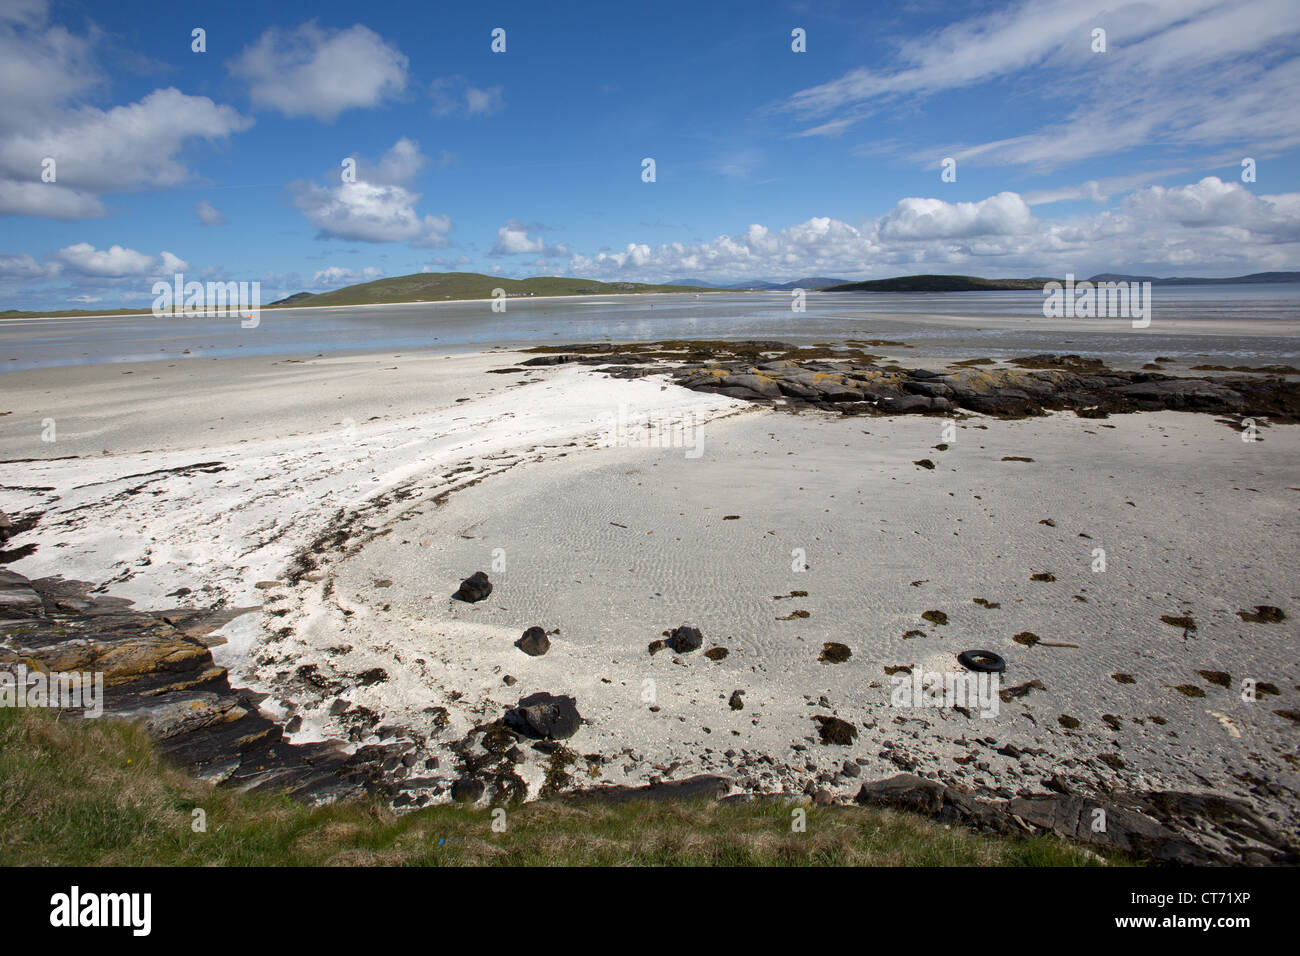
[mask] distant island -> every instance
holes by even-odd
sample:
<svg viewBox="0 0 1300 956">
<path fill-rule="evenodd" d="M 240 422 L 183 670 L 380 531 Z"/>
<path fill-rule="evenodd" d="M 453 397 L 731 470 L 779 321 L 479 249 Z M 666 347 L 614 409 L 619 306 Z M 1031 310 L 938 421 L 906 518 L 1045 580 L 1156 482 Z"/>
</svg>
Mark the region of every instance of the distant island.
<svg viewBox="0 0 1300 956">
<path fill-rule="evenodd" d="M 474 273 L 435 273 L 430 272 L 375 280 L 323 293 L 302 292 L 271 303 L 268 307 L 291 306 L 328 306 L 423 302 L 493 298 L 495 289 L 502 289 L 507 298 L 588 295 L 709 292 L 718 291 L 711 287 L 674 284 L 652 284 L 628 282 L 607 282 L 575 277 L 535 277 L 524 279 L 511 279 Z"/>
<path fill-rule="evenodd" d="M 554 276 L 512 279 L 475 273 L 442 273 L 422 273 L 379 279 L 322 293 L 299 292 L 267 304 L 262 308 L 280 308 L 404 304 L 493 298 L 495 289 L 502 289 L 507 298 L 599 295 L 737 292 L 819 291 L 824 292 L 955 292 L 1041 290 L 1045 283 L 1064 279 L 1049 277 L 987 279 L 960 275 L 914 275 L 858 281 L 815 276 L 781 283 L 752 279 L 723 284 L 700 279 L 685 279 L 670 283 L 606 282 L 587 278 Z M 1086 278 L 1092 282 L 1149 282 L 1155 285 L 1258 284 L 1300 282 L 1300 271 L 1259 273 L 1229 278 L 1175 277 L 1164 278 L 1103 272 Z M 84 317 L 144 314 L 148 309 L 26 311 L 11 309 L 0 312 L 0 320 L 40 317 Z"/>
<path fill-rule="evenodd" d="M 817 291 L 838 292 L 950 292 L 1041 289 L 1044 283 L 1051 279 L 985 279 L 977 277 L 956 275 L 915 275 L 884 279 L 845 283 L 824 287 Z"/>
<path fill-rule="evenodd" d="M 884 279 L 850 282 L 824 287 L 817 291 L 838 292 L 943 292 L 1041 290 L 1046 281 L 1065 281 L 1059 278 L 1038 277 L 1026 279 L 989 279 L 958 275 L 914 275 Z M 1212 278 L 1178 277 L 1166 278 L 1108 273 L 1096 274 L 1085 279 L 1091 282 L 1149 282 L 1153 285 L 1253 284 L 1300 282 L 1300 272 L 1266 272 L 1230 278 Z"/>
</svg>

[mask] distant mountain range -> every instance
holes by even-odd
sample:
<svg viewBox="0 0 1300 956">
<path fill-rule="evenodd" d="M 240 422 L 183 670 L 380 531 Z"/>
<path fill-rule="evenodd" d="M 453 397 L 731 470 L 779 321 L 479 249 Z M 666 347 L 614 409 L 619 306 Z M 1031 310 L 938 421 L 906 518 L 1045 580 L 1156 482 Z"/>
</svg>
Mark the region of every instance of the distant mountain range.
<svg viewBox="0 0 1300 956">
<path fill-rule="evenodd" d="M 1090 281 L 1149 281 L 1154 285 L 1244 284 L 1255 284 L 1300 282 L 1300 272 L 1264 272 L 1229 278 L 1175 277 L 1165 278 L 1104 273 L 1090 277 Z"/>
</svg>

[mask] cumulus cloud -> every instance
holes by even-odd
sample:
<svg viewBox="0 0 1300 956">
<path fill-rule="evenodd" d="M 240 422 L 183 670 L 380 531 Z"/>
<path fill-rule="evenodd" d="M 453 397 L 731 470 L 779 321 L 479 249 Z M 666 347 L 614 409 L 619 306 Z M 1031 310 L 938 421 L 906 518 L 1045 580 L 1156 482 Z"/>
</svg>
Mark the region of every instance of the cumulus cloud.
<svg viewBox="0 0 1300 956">
<path fill-rule="evenodd" d="M 880 221 L 880 235 L 887 239 L 924 239 L 966 237 L 985 235 L 1013 235 L 1026 232 L 1032 227 L 1033 217 L 1029 207 L 1017 193 L 1003 192 L 975 203 L 966 202 L 950 203 L 930 198 L 904 198 Z"/>
<path fill-rule="evenodd" d="M 504 109 L 503 87 L 499 85 L 485 88 L 476 87 L 464 76 L 457 75 L 435 79 L 430 85 L 429 94 L 433 101 L 432 111 L 435 116 L 443 117 L 458 116 L 489 116 Z"/>
<path fill-rule="evenodd" d="M 252 123 L 229 106 L 218 105 L 208 98 L 189 96 L 171 87 L 152 92 L 138 102 L 105 111 L 89 107 L 71 111 L 43 128 L 12 134 L 0 142 L 0 172 L 16 180 L 26 176 L 38 179 L 44 157 L 55 159 L 58 184 L 101 192 L 122 191 L 178 185 L 188 179 L 191 173 L 175 155 L 189 139 L 221 140 Z"/>
<path fill-rule="evenodd" d="M 70 99 L 87 92 L 104 79 L 94 61 L 92 40 L 88 37 L 77 37 L 61 26 L 47 26 L 47 4 L 41 0 L 10 1 L 0 5 L 0 87 L 6 94 L 0 98 L 0 129 L 10 130 L 48 114 Z"/>
<path fill-rule="evenodd" d="M 49 277 L 57 273 L 57 267 L 51 263 L 41 263 L 28 254 L 0 254 L 0 278 L 40 279 Z"/>
<path fill-rule="evenodd" d="M 198 218 L 203 225 L 210 226 L 215 226 L 226 225 L 227 222 L 220 212 L 206 200 L 200 200 L 195 205 L 195 211 Z"/>
<path fill-rule="evenodd" d="M 309 288 L 323 289 L 332 289 L 354 284 L 371 281 L 380 278 L 384 275 L 384 270 L 378 267 L 370 266 L 359 269 L 336 266 L 331 266 L 314 273 L 309 284 Z"/>
<path fill-rule="evenodd" d="M 1292 268 L 1300 253 L 1300 193 L 1256 196 L 1239 184 L 1210 177 L 1192 185 L 1174 187 L 1151 186 L 1128 195 L 1118 209 L 1058 220 L 1035 219 L 1018 193 L 1002 193 L 974 203 L 951 203 L 929 198 L 904 198 L 884 215 L 858 226 L 823 216 L 776 231 L 754 223 L 740 235 L 722 235 L 710 242 L 661 244 L 628 243 L 621 251 L 572 256 L 568 270 L 574 275 L 654 281 L 690 275 L 720 280 L 756 277 L 784 280 L 816 275 L 852 278 L 916 272 L 968 272 L 989 277 L 1138 270 L 1170 274 L 1193 268 L 1214 275 Z"/>
<path fill-rule="evenodd" d="M 33 216 L 64 220 L 74 220 L 99 217 L 105 215 L 107 211 L 100 200 L 92 194 L 72 189 L 55 183 L 25 182 L 0 177 L 0 215 Z"/>
<path fill-rule="evenodd" d="M 599 253 L 594 257 L 574 255 L 569 268 L 575 274 L 631 278 L 638 275 L 660 279 L 683 275 L 723 278 L 736 278 L 760 275 L 802 276 L 850 269 L 859 273 L 883 248 L 871 233 L 830 217 L 816 217 L 800 224 L 776 231 L 754 223 L 740 236 L 722 235 L 710 242 L 694 244 L 672 243 L 653 248 L 645 244 L 630 243 L 620 252 Z"/>
<path fill-rule="evenodd" d="M 188 270 L 188 263 L 169 252 L 163 251 L 157 256 L 151 256 L 116 244 L 105 250 L 99 250 L 89 243 L 82 242 L 62 248 L 53 257 L 65 270 L 82 275 L 103 278 L 119 278 L 131 276 L 147 276 L 169 274 Z"/>
<path fill-rule="evenodd" d="M 305 181 L 291 183 L 294 204 L 306 219 L 319 230 L 318 238 L 337 238 L 373 242 L 406 241 L 416 247 L 440 247 L 448 244 L 452 223 L 448 216 L 420 215 L 415 208 L 422 196 L 406 185 L 426 163 L 415 142 L 402 138 L 376 162 L 357 161 L 356 181 L 331 186 Z"/>
<path fill-rule="evenodd" d="M 346 30 L 327 30 L 310 21 L 289 32 L 272 27 L 226 66 L 231 74 L 247 83 L 253 108 L 275 110 L 287 116 L 311 116 L 330 123 L 345 109 L 372 107 L 405 91 L 409 58 L 374 32 L 359 23 Z"/>
<path fill-rule="evenodd" d="M 393 185 L 407 185 L 421 172 L 428 162 L 427 158 L 421 152 L 417 143 L 403 136 L 377 160 L 373 161 L 354 156 L 357 161 L 357 179 L 380 184 Z"/>
<path fill-rule="evenodd" d="M 527 254 L 539 255 L 545 258 L 563 258 L 570 255 L 569 251 L 563 243 L 548 247 L 541 238 L 530 239 L 528 235 L 529 226 L 517 220 L 511 219 L 503 226 L 499 228 L 496 242 L 489 255 L 496 256 Z M 535 231 L 544 227 L 533 225 Z"/>
<path fill-rule="evenodd" d="M 0 215 L 26 215 L 71 220 L 105 215 L 101 195 L 175 186 L 193 177 L 178 155 L 192 141 L 221 142 L 252 123 L 235 110 L 204 97 L 186 95 L 173 88 L 155 90 L 138 101 L 105 110 L 76 102 L 103 82 L 94 60 L 94 28 L 88 37 L 77 37 L 63 27 L 46 25 L 45 4 L 27 3 L 8 7 L 0 20 L 0 107 Z M 54 181 L 41 178 L 48 170 Z"/>
<path fill-rule="evenodd" d="M 1135 217 L 1160 220 L 1188 227 L 1220 227 L 1240 229 L 1260 235 L 1273 236 L 1291 241 L 1300 240 L 1300 194 L 1268 195 L 1256 196 L 1239 183 L 1222 181 L 1216 177 L 1207 177 L 1194 184 L 1169 188 L 1154 186 L 1136 193 L 1126 199 L 1124 209 Z"/>
<path fill-rule="evenodd" d="M 292 201 L 306 219 L 319 230 L 319 236 L 373 242 L 408 241 L 417 246 L 445 246 L 452 224 L 448 217 L 427 215 L 421 218 L 414 208 L 421 196 L 399 186 L 388 186 L 359 181 L 330 188 L 311 183 L 299 184 Z"/>
</svg>

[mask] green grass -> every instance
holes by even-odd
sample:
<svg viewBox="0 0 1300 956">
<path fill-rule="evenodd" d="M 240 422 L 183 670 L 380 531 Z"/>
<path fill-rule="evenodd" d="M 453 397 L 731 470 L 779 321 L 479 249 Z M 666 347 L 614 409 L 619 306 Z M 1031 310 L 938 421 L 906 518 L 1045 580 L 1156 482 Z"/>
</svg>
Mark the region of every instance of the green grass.
<svg viewBox="0 0 1300 956">
<path fill-rule="evenodd" d="M 505 832 L 495 832 L 493 809 L 442 805 L 397 816 L 376 800 L 359 800 L 321 807 L 307 806 L 276 795 L 252 795 L 212 787 L 162 763 L 142 729 L 116 721 L 61 719 L 50 712 L 0 709 L 0 865 L 225 865 L 229 866 L 362 865 L 837 865 L 1066 866 L 1099 864 L 1099 857 L 1052 838 L 1011 838 L 976 835 L 913 815 L 856 807 L 806 808 L 806 832 L 792 832 L 793 808 L 782 803 L 720 804 L 710 801 L 608 804 L 596 802 L 541 801 L 505 808 Z M 195 809 L 206 811 L 206 832 L 193 831 Z"/>
</svg>

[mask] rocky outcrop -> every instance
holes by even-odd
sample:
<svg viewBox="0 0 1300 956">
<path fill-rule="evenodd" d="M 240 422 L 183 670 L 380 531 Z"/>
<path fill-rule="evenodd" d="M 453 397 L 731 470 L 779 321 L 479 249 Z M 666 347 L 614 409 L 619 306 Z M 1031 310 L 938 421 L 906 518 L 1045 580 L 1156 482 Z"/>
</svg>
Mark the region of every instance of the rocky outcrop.
<svg viewBox="0 0 1300 956">
<path fill-rule="evenodd" d="M 139 720 L 155 740 L 160 753 L 176 765 L 210 782 L 245 790 L 283 791 L 299 799 L 326 801 L 375 791 L 396 799 L 411 784 L 394 776 L 406 745 L 400 742 L 360 748 L 352 754 L 339 742 L 296 744 L 286 741 L 283 728 L 257 710 L 263 695 L 231 687 L 226 670 L 216 665 L 209 649 L 225 640 L 214 631 L 248 609 L 178 609 L 142 611 L 123 599 L 91 595 L 89 584 L 52 577 L 30 580 L 10 570 L 0 570 L 0 668 L 16 675 L 86 673 L 103 675 L 102 716 L 88 718 L 82 709 L 63 709 L 67 718 Z"/>
<path fill-rule="evenodd" d="M 610 803 L 622 803 L 638 801 L 660 801 L 702 799 L 720 800 L 728 795 L 733 785 L 730 779 L 716 775 L 702 774 L 675 781 L 661 781 L 638 787 L 620 786 L 608 786 L 589 788 L 566 795 L 567 799 L 574 802 L 596 801 Z"/>
<path fill-rule="evenodd" d="M 1264 863 L 1293 865 L 1300 862 L 1300 853 L 1241 801 L 1220 796 L 1167 792 L 1090 796 L 1067 791 L 1056 782 L 1057 791 L 1022 795 L 1006 800 L 983 800 L 932 779 L 905 773 L 863 785 L 855 799 L 858 804 L 916 812 L 938 820 L 980 831 L 1003 833 L 1048 833 L 1152 862 L 1188 865 Z"/>
<path fill-rule="evenodd" d="M 1117 413 L 1170 410 L 1259 417 L 1280 423 L 1300 423 L 1300 382 L 1274 375 L 1203 378 L 1170 375 L 1155 371 L 1111 370 L 1100 361 L 1075 355 L 1034 355 L 1012 360 L 1006 368 L 986 360 L 952 364 L 944 371 L 902 368 L 881 363 L 858 347 L 802 349 L 782 342 L 672 342 L 629 345 L 543 347 L 548 353 L 523 364 L 550 365 L 571 361 L 603 366 L 614 377 L 637 377 L 650 372 L 666 372 L 684 388 L 793 409 L 814 407 L 852 415 L 949 414 L 961 410 L 1011 418 L 1041 415 L 1050 410 L 1073 410 L 1082 417 L 1101 418 Z"/>
</svg>

